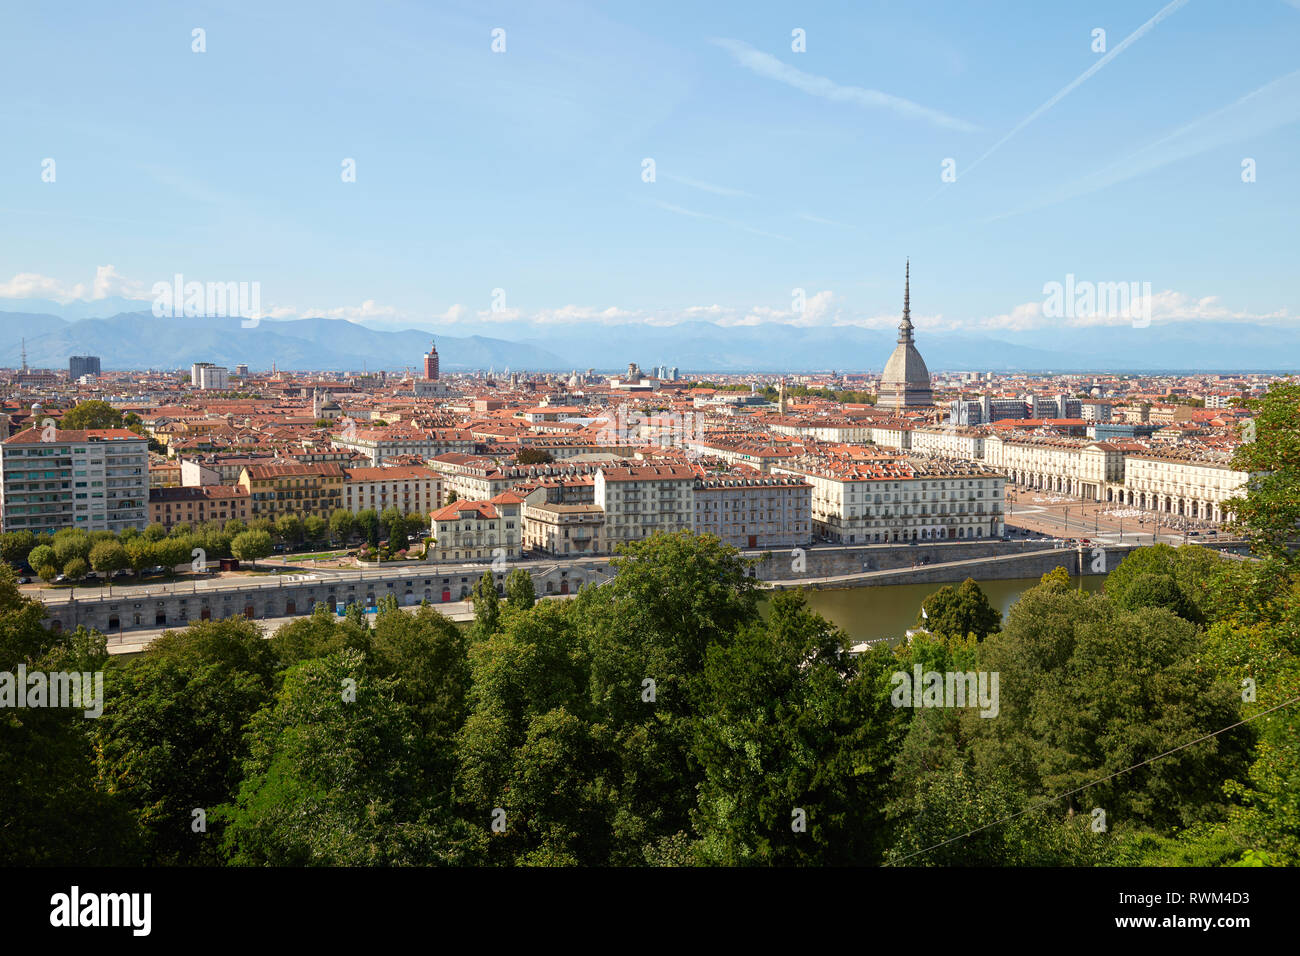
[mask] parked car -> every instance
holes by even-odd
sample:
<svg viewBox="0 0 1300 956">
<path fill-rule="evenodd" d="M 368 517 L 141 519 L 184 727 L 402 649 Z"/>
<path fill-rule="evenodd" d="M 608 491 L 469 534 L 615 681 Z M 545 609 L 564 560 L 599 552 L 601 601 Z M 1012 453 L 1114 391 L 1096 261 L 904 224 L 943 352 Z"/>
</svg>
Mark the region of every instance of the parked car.
<svg viewBox="0 0 1300 956">
<path fill-rule="evenodd" d="M 115 571 L 110 575 L 111 579 L 118 579 L 130 576 L 132 572 L 128 569 L 120 569 Z"/>
<path fill-rule="evenodd" d="M 17 579 L 17 583 L 21 585 L 30 584 L 32 578 L 24 576 Z"/>
</svg>

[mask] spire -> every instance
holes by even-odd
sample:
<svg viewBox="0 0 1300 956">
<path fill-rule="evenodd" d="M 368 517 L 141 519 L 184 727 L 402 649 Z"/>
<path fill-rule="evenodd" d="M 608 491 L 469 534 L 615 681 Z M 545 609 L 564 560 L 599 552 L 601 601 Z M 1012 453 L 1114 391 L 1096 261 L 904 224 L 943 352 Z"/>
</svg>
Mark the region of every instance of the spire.
<svg viewBox="0 0 1300 956">
<path fill-rule="evenodd" d="M 910 318 L 910 257 L 906 260 L 905 273 L 905 289 L 903 315 L 899 328 L 899 337 L 897 341 L 904 344 L 909 344 L 913 343 L 912 330 L 912 324 Z"/>
</svg>

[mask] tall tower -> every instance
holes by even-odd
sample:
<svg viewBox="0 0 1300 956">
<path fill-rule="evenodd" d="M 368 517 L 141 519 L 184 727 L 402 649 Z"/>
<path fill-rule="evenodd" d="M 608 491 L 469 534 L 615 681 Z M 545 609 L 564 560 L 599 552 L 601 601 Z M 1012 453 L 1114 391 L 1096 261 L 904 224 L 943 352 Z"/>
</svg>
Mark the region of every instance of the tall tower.
<svg viewBox="0 0 1300 956">
<path fill-rule="evenodd" d="M 436 381 L 439 377 L 439 357 L 434 343 L 431 339 L 430 351 L 424 357 L 424 379 L 430 381 Z"/>
<path fill-rule="evenodd" d="M 878 407 L 897 411 L 908 408 L 933 407 L 933 396 L 928 369 L 915 345 L 910 314 L 910 258 L 905 267 L 905 288 L 903 312 L 896 347 L 886 364 L 882 377 L 877 403 Z"/>
</svg>

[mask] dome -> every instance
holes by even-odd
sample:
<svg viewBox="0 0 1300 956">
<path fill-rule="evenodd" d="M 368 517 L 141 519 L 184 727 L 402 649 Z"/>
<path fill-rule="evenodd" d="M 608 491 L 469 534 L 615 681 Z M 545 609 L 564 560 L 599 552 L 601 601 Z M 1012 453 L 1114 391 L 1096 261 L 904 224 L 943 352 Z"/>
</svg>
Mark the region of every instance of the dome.
<svg viewBox="0 0 1300 956">
<path fill-rule="evenodd" d="M 877 401 L 877 407 L 896 409 L 933 406 L 933 396 L 928 369 L 914 343 L 913 328 L 910 318 L 910 260 L 906 266 L 903 316 L 899 326 L 898 344 L 886 363 L 882 376 Z"/>
<path fill-rule="evenodd" d="M 882 385 L 930 387 L 930 376 L 925 362 L 912 342 L 898 344 L 885 365 L 881 381 Z"/>
</svg>

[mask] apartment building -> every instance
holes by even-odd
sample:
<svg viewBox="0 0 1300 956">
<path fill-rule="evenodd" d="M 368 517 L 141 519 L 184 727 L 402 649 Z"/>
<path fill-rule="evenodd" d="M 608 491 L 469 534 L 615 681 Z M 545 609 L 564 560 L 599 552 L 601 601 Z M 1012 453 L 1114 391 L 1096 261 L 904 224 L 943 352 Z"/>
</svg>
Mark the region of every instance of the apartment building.
<svg viewBox="0 0 1300 956">
<path fill-rule="evenodd" d="M 763 426 L 774 434 L 810 438 L 828 442 L 851 443 L 864 443 L 871 440 L 871 431 L 872 427 L 870 423 L 845 419 L 784 417 L 763 420 Z"/>
<path fill-rule="evenodd" d="M 429 546 L 427 561 L 434 563 L 491 561 L 495 559 L 513 560 L 520 556 L 522 544 L 521 510 L 524 498 L 507 491 L 487 501 L 457 501 L 434 512 L 430 520 L 433 539 Z"/>
<path fill-rule="evenodd" d="M 1224 504 L 1230 498 L 1242 494 L 1250 477 L 1249 473 L 1233 470 L 1226 457 L 1216 457 L 1172 450 L 1168 452 L 1149 452 L 1130 454 L 1125 460 L 1123 487 L 1114 491 L 1114 500 L 1143 509 L 1216 522 L 1228 521 L 1232 513 Z"/>
<path fill-rule="evenodd" d="M 692 529 L 697 533 L 714 535 L 727 544 L 740 548 L 794 547 L 807 544 L 812 540 L 811 483 L 799 477 L 790 475 L 771 475 L 751 476 L 731 474 L 696 478 L 693 489 L 694 509 Z"/>
<path fill-rule="evenodd" d="M 346 472 L 343 488 L 343 507 L 354 514 L 369 508 L 379 512 L 393 506 L 403 514 L 421 513 L 428 514 L 437 509 L 440 502 L 440 483 L 438 475 L 424 468 L 411 466 L 353 468 Z"/>
<path fill-rule="evenodd" d="M 200 390 L 225 390 L 229 388 L 229 374 L 227 368 L 213 365 L 212 363 L 201 362 L 192 364 L 191 383 L 194 388 Z"/>
<path fill-rule="evenodd" d="M 984 464 L 1006 475 L 1014 484 L 1049 491 L 1054 491 L 1093 501 L 1106 501 L 1106 485 L 1124 481 L 1124 454 L 1120 447 L 1111 443 L 1056 436 L 1031 435 L 1011 437 L 990 434 L 984 441 Z"/>
<path fill-rule="evenodd" d="M 522 510 L 524 542 L 527 549 L 557 555 L 590 555 L 607 553 L 605 538 L 605 513 L 599 505 L 545 501 L 543 497 L 534 501 L 531 495 L 525 500 Z"/>
<path fill-rule="evenodd" d="M 569 461 L 535 465 L 499 465 L 490 458 L 452 453 L 438 456 L 428 462 L 429 469 L 437 474 L 441 482 L 441 493 L 444 501 L 453 491 L 458 499 L 487 500 L 521 483 L 594 475 L 600 468 L 625 461 L 618 458 L 582 461 Z"/>
<path fill-rule="evenodd" d="M 285 514 L 299 516 L 316 515 L 328 520 L 334 509 L 343 507 L 343 490 L 346 474 L 337 463 L 316 463 L 312 464 L 259 464 L 245 467 L 241 472 L 238 484 L 250 494 L 252 517 L 274 520 Z"/>
<path fill-rule="evenodd" d="M 149 496 L 149 522 L 161 524 L 170 531 L 173 526 L 180 523 L 188 523 L 193 527 L 208 521 L 242 520 L 246 523 L 252 517 L 249 492 L 241 486 L 211 485 L 153 488 Z"/>
<path fill-rule="evenodd" d="M 688 465 L 634 465 L 628 466 L 603 467 L 595 474 L 595 503 L 605 512 L 606 546 L 611 552 L 624 542 L 641 540 L 659 532 L 672 532 L 691 529 L 693 520 L 693 492 L 697 469 Z"/>
<path fill-rule="evenodd" d="M 918 427 L 911 432 L 911 449 L 918 453 L 938 457 L 971 461 L 981 461 L 984 457 L 984 432 L 977 429 L 963 426 L 949 425 Z"/>
<path fill-rule="evenodd" d="M 870 424 L 869 431 L 871 441 L 877 445 L 902 450 L 908 450 L 912 447 L 913 423 L 899 420 L 884 420 Z"/>
<path fill-rule="evenodd" d="M 68 527 L 119 532 L 129 527 L 144 528 L 148 521 L 149 476 L 147 439 L 126 429 L 64 430 L 27 429 L 0 443 L 0 512 L 4 531 L 28 530 L 42 534 Z"/>
<path fill-rule="evenodd" d="M 854 544 L 1000 537 L 1004 530 L 1002 500 L 1005 477 L 980 464 L 938 459 L 903 458 L 868 462 L 838 458 L 810 456 L 788 465 L 775 466 L 772 473 L 802 476 L 812 487 L 811 508 L 813 531 L 820 537 L 837 543 Z"/>
</svg>

